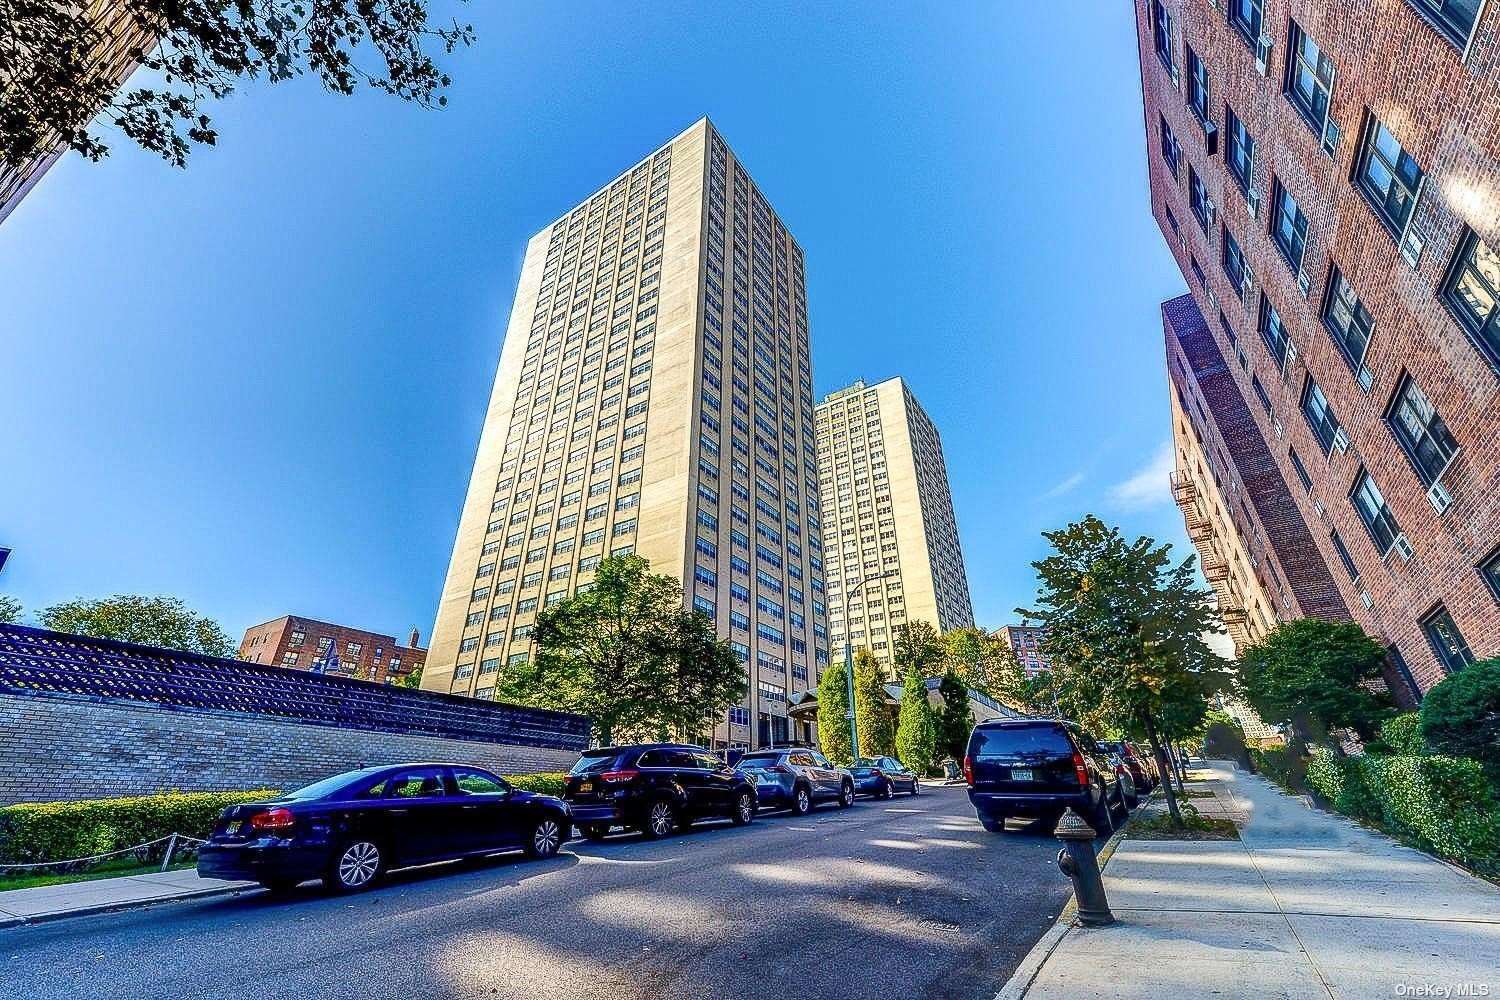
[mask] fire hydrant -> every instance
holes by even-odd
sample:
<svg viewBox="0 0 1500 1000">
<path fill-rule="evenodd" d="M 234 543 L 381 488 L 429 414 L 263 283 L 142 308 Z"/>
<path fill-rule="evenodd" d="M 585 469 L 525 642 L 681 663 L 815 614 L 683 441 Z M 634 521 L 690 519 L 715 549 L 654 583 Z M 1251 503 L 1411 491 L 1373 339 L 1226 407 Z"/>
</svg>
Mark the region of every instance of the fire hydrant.
<svg viewBox="0 0 1500 1000">
<path fill-rule="evenodd" d="M 1108 905 L 1094 844 L 1097 833 L 1073 808 L 1068 808 L 1058 822 L 1053 834 L 1064 844 L 1058 853 L 1058 868 L 1072 880 L 1078 907 L 1079 920 L 1084 926 L 1097 927 L 1112 924 L 1115 920 Z"/>
</svg>

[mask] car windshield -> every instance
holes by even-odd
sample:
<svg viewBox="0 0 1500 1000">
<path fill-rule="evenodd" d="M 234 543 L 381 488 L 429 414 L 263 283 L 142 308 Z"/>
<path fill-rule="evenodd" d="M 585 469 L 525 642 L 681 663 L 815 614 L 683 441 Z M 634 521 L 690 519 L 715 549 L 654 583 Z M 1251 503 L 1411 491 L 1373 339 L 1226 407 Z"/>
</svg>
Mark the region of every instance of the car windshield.
<svg viewBox="0 0 1500 1000">
<path fill-rule="evenodd" d="M 736 766 L 741 769 L 763 769 L 775 765 L 780 758 L 780 754 L 750 754 L 743 757 Z"/>
<path fill-rule="evenodd" d="M 1015 725 L 990 728 L 976 728 L 971 739 L 970 754 L 976 757 L 1017 754 L 1052 754 L 1067 755 L 1072 753 L 1072 747 L 1063 729 L 1055 723 L 1042 723 L 1030 725 Z"/>
<path fill-rule="evenodd" d="M 884 766 L 881 759 L 859 758 L 853 766 L 856 769 L 867 769 L 880 767 Z"/>
<path fill-rule="evenodd" d="M 324 779 L 280 796 L 281 799 L 306 801 L 320 799 L 351 786 L 356 786 L 361 778 L 372 776 L 379 773 L 379 769 L 365 769 L 357 771 L 347 772 Z"/>
<path fill-rule="evenodd" d="M 612 752 L 605 754 L 585 754 L 572 768 L 569 773 L 575 776 L 580 775 L 601 773 L 610 769 L 617 759 L 618 754 Z"/>
</svg>

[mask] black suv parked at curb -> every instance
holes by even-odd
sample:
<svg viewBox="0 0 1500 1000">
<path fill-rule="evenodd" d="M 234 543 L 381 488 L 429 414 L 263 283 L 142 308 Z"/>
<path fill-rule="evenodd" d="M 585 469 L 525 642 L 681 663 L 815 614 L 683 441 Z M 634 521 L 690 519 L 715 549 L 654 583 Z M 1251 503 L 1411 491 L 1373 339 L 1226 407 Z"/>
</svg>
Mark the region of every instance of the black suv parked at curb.
<svg viewBox="0 0 1500 1000">
<path fill-rule="evenodd" d="M 563 796 L 571 808 L 573 820 L 587 839 L 600 840 L 618 826 L 637 829 L 650 838 L 660 838 L 699 818 L 727 818 L 739 826 L 753 821 L 758 806 L 755 785 L 718 757 L 699 746 L 680 744 L 644 744 L 587 750 L 569 773 Z"/>
<path fill-rule="evenodd" d="M 1041 817 L 1053 823 L 1070 805 L 1102 835 L 1114 829 L 1113 810 L 1126 811 L 1124 791 L 1109 755 L 1074 723 L 1052 719 L 1021 719 L 984 722 L 973 728 L 963 765 L 969 797 L 985 830 L 1000 833 L 1008 816 Z"/>
</svg>

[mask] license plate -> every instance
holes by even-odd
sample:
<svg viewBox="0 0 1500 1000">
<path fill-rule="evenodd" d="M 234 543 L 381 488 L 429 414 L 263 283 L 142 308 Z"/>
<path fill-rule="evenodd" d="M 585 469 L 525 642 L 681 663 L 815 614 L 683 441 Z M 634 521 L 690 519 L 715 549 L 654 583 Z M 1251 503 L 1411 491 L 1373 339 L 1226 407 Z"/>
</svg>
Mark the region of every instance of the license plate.
<svg viewBox="0 0 1500 1000">
<path fill-rule="evenodd" d="M 593 788 L 593 782 L 581 782 L 578 787 L 578 792 L 583 793 L 591 791 Z"/>
<path fill-rule="evenodd" d="M 1033 771 L 1030 769 L 1011 769 L 1011 777 L 1013 781 L 1022 781 L 1029 782 L 1033 780 Z"/>
<path fill-rule="evenodd" d="M 238 820 L 235 820 L 228 823 L 225 830 L 226 834 L 232 835 L 238 832 L 242 825 L 242 821 Z"/>
</svg>

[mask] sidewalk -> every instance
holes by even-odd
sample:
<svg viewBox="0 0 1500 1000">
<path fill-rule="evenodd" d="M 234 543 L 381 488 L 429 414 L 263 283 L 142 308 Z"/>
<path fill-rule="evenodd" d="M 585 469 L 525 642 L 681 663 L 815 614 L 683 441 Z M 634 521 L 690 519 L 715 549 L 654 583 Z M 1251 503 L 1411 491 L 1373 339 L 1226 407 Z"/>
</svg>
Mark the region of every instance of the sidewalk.
<svg viewBox="0 0 1500 1000">
<path fill-rule="evenodd" d="M 1263 779 L 1218 762 L 1195 769 L 1211 780 L 1189 783 L 1189 789 L 1215 791 L 1215 799 L 1191 799 L 1204 815 L 1229 816 L 1241 826 L 1242 841 L 1190 842 L 1123 840 L 1105 868 L 1105 886 L 1117 925 L 1100 929 L 1066 928 L 1028 987 L 1012 982 L 1001 995 L 1040 998 L 1278 997 L 1347 1000 L 1382 997 L 1458 995 L 1461 984 L 1488 984 L 1488 992 L 1466 994 L 1500 996 L 1500 888 L 1287 795 Z"/>
<path fill-rule="evenodd" d="M 260 888 L 254 883 L 201 878 L 191 869 L 83 881 L 0 892 L 0 927 L 36 922 L 144 905 L 151 903 L 229 894 Z"/>
</svg>

